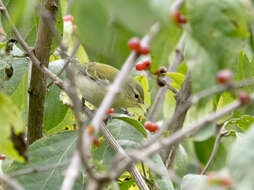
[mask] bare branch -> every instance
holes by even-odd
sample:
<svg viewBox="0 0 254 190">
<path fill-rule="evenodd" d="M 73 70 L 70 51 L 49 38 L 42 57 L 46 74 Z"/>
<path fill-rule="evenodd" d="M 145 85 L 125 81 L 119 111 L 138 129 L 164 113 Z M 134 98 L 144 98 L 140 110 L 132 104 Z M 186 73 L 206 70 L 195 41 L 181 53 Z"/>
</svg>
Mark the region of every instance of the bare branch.
<svg viewBox="0 0 254 190">
<path fill-rule="evenodd" d="M 193 95 L 192 100 L 192 104 L 194 104 L 200 101 L 201 99 L 206 97 L 220 92 L 224 92 L 224 91 L 237 89 L 242 88 L 248 86 L 254 85 L 254 77 L 248 79 L 246 79 L 242 81 L 237 82 L 237 81 L 233 83 L 222 85 L 217 85 L 210 88 L 204 90 L 195 95 Z"/>
<path fill-rule="evenodd" d="M 36 66 L 39 69 L 46 74 L 46 76 L 52 79 L 56 85 L 57 85 L 62 89 L 66 89 L 67 85 L 66 83 L 49 70 L 47 67 L 43 66 L 37 58 L 32 50 L 24 40 L 23 38 L 11 20 L 7 10 L 2 1 L 0 0 L 0 9 L 1 13 L 10 25 L 15 36 L 17 40 L 20 44 L 29 57 Z"/>
<path fill-rule="evenodd" d="M 225 131 L 224 126 L 219 130 L 219 133 L 217 134 L 213 149 L 208 161 L 200 174 L 203 175 L 206 173 L 211 164 L 215 158 L 216 154 L 218 150 L 220 141 L 222 137 L 226 135 L 227 131 Z"/>
<path fill-rule="evenodd" d="M 151 108 L 147 117 L 147 120 L 151 121 L 155 121 L 156 119 L 161 106 L 165 98 L 166 91 L 170 88 L 167 86 L 164 87 L 160 88 L 157 94 L 156 95 L 154 102 Z M 184 33 L 179 41 L 174 54 L 170 65 L 168 69 L 168 72 L 175 72 L 180 64 L 183 60 L 184 59 L 183 54 L 185 43 L 185 33 Z M 169 78 L 168 80 L 167 78 L 167 84 L 171 83 L 170 82 Z M 172 90 L 171 88 L 170 90 Z"/>
<path fill-rule="evenodd" d="M 242 104 L 239 100 L 234 101 L 233 103 L 229 104 L 220 110 L 216 112 L 211 113 L 211 114 L 203 119 L 200 120 L 185 128 L 174 133 L 167 138 L 166 139 L 162 139 L 140 150 L 134 150 L 130 151 L 130 153 L 131 157 L 137 160 L 142 160 L 155 153 L 160 151 L 161 149 L 169 146 L 177 142 L 178 142 L 188 136 L 196 134 L 197 132 L 208 124 L 217 120 L 231 112 L 243 106 L 249 105 L 250 103 L 254 103 L 254 94 L 250 94 L 250 100 L 249 104 Z"/>
<path fill-rule="evenodd" d="M 44 73 L 34 65 L 32 65 L 31 76 L 29 87 L 29 98 L 28 131 L 28 140 L 29 144 L 33 143 L 33 142 L 42 137 L 43 126 L 44 114 L 44 106 L 47 88 L 46 81 L 46 77 Z M 58 0 L 43 0 L 41 5 L 39 26 L 38 29 L 37 37 L 34 50 L 36 56 L 40 62 L 41 65 L 48 67 L 50 54 L 51 45 L 54 35 L 54 33 L 50 30 L 50 26 L 48 24 L 48 20 L 50 20 L 53 27 L 55 27 L 58 7 Z"/>
<path fill-rule="evenodd" d="M 80 47 L 80 42 L 77 42 L 79 43 L 75 43 L 77 44 L 75 45 L 70 57 L 67 58 L 67 61 L 66 59 L 64 65 L 57 75 L 59 77 L 64 71 L 68 66 L 70 62 L 71 63 L 77 52 L 79 47 Z M 47 89 L 48 88 L 55 82 L 53 81 L 51 82 L 47 85 Z"/>
<path fill-rule="evenodd" d="M 1 181 L 5 182 L 7 186 L 12 188 L 16 190 L 24 190 L 24 188 L 15 180 L 6 175 L 1 174 L 0 177 L 0 181 Z"/>
<path fill-rule="evenodd" d="M 75 183 L 75 181 L 78 176 L 79 175 L 81 166 L 79 154 L 78 152 L 74 152 L 71 162 L 68 168 L 65 173 L 65 177 L 61 187 L 61 190 L 72 190 L 73 187 Z"/>
</svg>

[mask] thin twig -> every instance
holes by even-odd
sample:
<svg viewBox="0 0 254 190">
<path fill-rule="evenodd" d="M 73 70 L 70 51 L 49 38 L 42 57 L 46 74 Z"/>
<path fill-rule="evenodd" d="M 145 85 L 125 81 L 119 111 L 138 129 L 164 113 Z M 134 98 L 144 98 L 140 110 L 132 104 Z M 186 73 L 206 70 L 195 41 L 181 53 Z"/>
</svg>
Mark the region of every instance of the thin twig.
<svg viewBox="0 0 254 190">
<path fill-rule="evenodd" d="M 223 84 L 213 86 L 213 87 L 206 89 L 202 91 L 195 95 L 193 95 L 192 100 L 192 104 L 195 104 L 201 100 L 201 99 L 217 93 L 222 92 L 229 90 L 232 90 L 242 88 L 248 86 L 254 85 L 254 77 L 247 79 L 237 82 L 239 81 L 236 81 L 232 83 L 223 85 Z"/>
<path fill-rule="evenodd" d="M 57 75 L 59 78 L 61 75 L 68 66 L 70 62 L 71 63 L 73 58 L 74 58 L 77 52 L 80 45 L 80 42 L 77 42 L 75 45 L 70 57 L 67 58 L 67 60 L 65 60 L 64 66 L 63 66 Z M 54 82 L 55 81 L 51 81 L 47 86 L 48 89 Z"/>
<path fill-rule="evenodd" d="M 130 153 L 131 157 L 137 160 L 137 161 L 145 159 L 149 156 L 155 153 L 160 151 L 161 149 L 169 146 L 177 142 L 178 142 L 188 136 L 196 134 L 198 131 L 208 124 L 217 120 L 231 112 L 239 108 L 250 104 L 254 102 L 254 94 L 251 94 L 249 104 L 243 104 L 238 100 L 235 101 L 229 104 L 220 110 L 216 112 L 211 113 L 210 115 L 199 121 L 193 122 L 195 123 L 191 125 L 174 133 L 167 138 L 156 142 L 155 143 L 140 150 L 134 150 L 130 151 Z"/>
<path fill-rule="evenodd" d="M 205 174 L 215 158 L 216 154 L 218 150 L 220 141 L 223 136 L 226 136 L 224 135 L 228 132 L 226 130 L 225 132 L 224 125 L 219 131 L 219 133 L 217 134 L 213 149 L 208 161 L 200 174 L 203 175 Z"/>
<path fill-rule="evenodd" d="M 74 152 L 73 156 L 71 160 L 71 162 L 68 168 L 65 173 L 65 177 L 61 187 L 61 190 L 72 190 L 75 183 L 75 181 L 79 174 L 80 170 L 80 164 L 81 166 L 79 154 L 78 152 Z"/>
<path fill-rule="evenodd" d="M 62 89 L 66 89 L 67 85 L 65 82 L 58 77 L 46 67 L 42 65 L 41 64 L 39 60 L 37 58 L 32 50 L 24 40 L 24 39 L 19 32 L 15 26 L 10 18 L 9 14 L 7 10 L 2 1 L 3 0 L 0 0 L 0 9 L 1 13 L 10 25 L 11 28 L 16 38 L 16 39 L 32 61 L 40 70 L 46 74 L 46 76 L 52 79 L 56 85 L 57 85 Z"/>
<path fill-rule="evenodd" d="M 24 189 L 17 181 L 10 177 L 6 175 L 1 174 L 0 177 L 0 181 L 2 181 L 6 183 L 6 185 L 16 190 L 24 190 Z"/>
<path fill-rule="evenodd" d="M 161 105 L 165 98 L 165 95 L 169 87 L 167 86 L 160 88 L 157 94 L 156 95 L 154 102 L 151 108 L 147 117 L 147 120 L 151 121 L 155 121 L 159 112 Z M 168 69 L 168 72 L 175 72 L 183 60 L 184 59 L 183 54 L 185 43 L 185 34 L 186 36 L 185 32 L 180 39 L 174 54 L 170 65 Z M 167 84 L 170 83 L 170 80 L 167 80 Z M 172 90 L 171 88 L 170 90 Z"/>
</svg>

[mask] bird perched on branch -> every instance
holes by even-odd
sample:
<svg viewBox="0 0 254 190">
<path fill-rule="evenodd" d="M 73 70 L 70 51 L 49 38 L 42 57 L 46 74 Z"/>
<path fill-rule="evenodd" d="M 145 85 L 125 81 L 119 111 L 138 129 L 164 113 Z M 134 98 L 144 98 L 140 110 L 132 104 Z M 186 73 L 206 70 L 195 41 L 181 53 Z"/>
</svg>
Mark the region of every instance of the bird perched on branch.
<svg viewBox="0 0 254 190">
<path fill-rule="evenodd" d="M 109 85 L 111 84 L 119 72 L 119 70 L 109 65 L 104 64 L 95 62 L 84 63 L 84 68 L 78 78 L 77 86 L 81 91 L 81 93 L 85 100 L 89 101 L 91 103 L 95 106 L 98 107 L 101 103 L 108 90 Z M 135 107 L 144 109 L 144 94 L 143 89 L 139 83 L 133 78 L 127 76 L 127 78 L 122 86 L 120 93 L 116 96 L 113 102 L 112 107 L 117 108 L 131 108 Z"/>
</svg>

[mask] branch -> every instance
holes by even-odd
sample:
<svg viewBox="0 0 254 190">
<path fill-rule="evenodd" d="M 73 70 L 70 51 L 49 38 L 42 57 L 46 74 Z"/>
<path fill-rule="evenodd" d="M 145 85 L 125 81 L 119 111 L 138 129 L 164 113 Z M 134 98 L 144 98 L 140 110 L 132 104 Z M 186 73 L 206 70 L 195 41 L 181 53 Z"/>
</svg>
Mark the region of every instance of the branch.
<svg viewBox="0 0 254 190">
<path fill-rule="evenodd" d="M 192 104 L 195 104 L 201 100 L 201 99 L 206 97 L 220 92 L 224 92 L 224 91 L 237 89 L 242 88 L 248 86 L 254 85 L 254 77 L 240 81 L 228 84 L 226 84 L 216 85 L 211 88 L 206 89 L 200 92 L 192 97 Z"/>
<path fill-rule="evenodd" d="M 68 57 L 64 64 L 64 65 L 57 75 L 59 77 L 64 71 L 72 61 L 76 54 L 80 45 L 80 42 L 77 42 L 79 43 L 75 43 L 77 44 L 75 45 L 70 57 Z M 47 88 L 51 88 L 50 87 L 54 82 L 55 81 L 51 81 L 47 86 Z"/>
<path fill-rule="evenodd" d="M 106 139 L 114 149 L 118 152 L 123 153 L 124 151 L 121 147 L 106 128 L 102 125 L 101 124 L 104 118 L 107 111 L 110 107 L 116 96 L 121 89 L 121 87 L 123 83 L 135 62 L 135 61 L 139 55 L 135 52 L 131 52 L 131 53 L 125 62 L 121 70 L 114 80 L 113 84 L 110 86 L 108 91 L 96 113 L 91 122 L 91 126 L 93 127 L 94 131 L 92 135 L 88 133 L 88 130 L 84 130 L 84 133 L 82 133 L 82 145 L 84 149 L 89 150 L 89 148 L 92 143 L 92 139 L 96 138 L 100 128 L 104 136 L 110 135 L 106 138 Z M 142 39 L 141 43 L 145 44 L 149 44 L 152 38 L 156 35 L 160 28 L 158 23 L 157 23 L 152 26 L 152 27 L 149 33 Z M 131 173 L 135 174 L 134 179 L 141 190 L 142 189 L 149 189 L 143 180 L 139 172 L 137 174 L 137 170 L 132 170 Z M 135 178 L 135 176 L 139 176 L 139 178 Z M 126 152 L 124 156 L 127 156 Z"/>
<path fill-rule="evenodd" d="M 165 98 L 165 95 L 168 89 L 168 85 L 164 87 L 160 88 L 157 94 L 156 95 L 154 102 L 151 108 L 147 117 L 147 120 L 151 121 L 155 121 L 159 112 L 161 106 Z M 170 65 L 168 69 L 168 72 L 176 72 L 178 67 L 184 59 L 183 54 L 185 43 L 185 34 L 186 36 L 185 32 L 180 39 L 178 44 L 177 46 Z M 171 81 L 172 80 L 167 80 L 167 84 L 169 84 Z M 177 0 L 176 2 L 178 2 Z"/>
<path fill-rule="evenodd" d="M 224 126 L 219 130 L 219 133 L 217 134 L 213 149 L 208 161 L 200 174 L 203 175 L 206 173 L 211 164 L 215 158 L 216 154 L 218 150 L 220 141 L 222 137 L 226 135 L 227 131 L 225 131 Z"/>
<path fill-rule="evenodd" d="M 40 63 L 40 62 L 26 42 L 25 42 L 23 38 L 11 20 L 7 10 L 2 1 L 3 0 L 0 0 L 0 9 L 1 13 L 10 25 L 11 28 L 15 36 L 17 41 L 19 42 L 21 46 L 27 54 L 33 63 L 39 69 L 43 72 L 44 72 L 47 77 L 51 78 L 58 87 L 63 90 L 67 89 L 67 83 L 66 83 L 58 77 L 46 67 Z"/>
<path fill-rule="evenodd" d="M 81 166 L 79 154 L 78 152 L 74 152 L 71 162 L 71 163 L 65 173 L 65 177 L 61 187 L 61 190 L 72 190 L 73 187 L 75 183 L 75 181 L 79 174 L 80 170 L 80 164 Z"/>
<path fill-rule="evenodd" d="M 216 112 L 211 113 L 210 115 L 203 119 L 199 121 L 195 122 L 191 125 L 174 133 L 167 138 L 156 142 L 155 143 L 140 150 L 134 150 L 130 151 L 130 156 L 135 159 L 138 160 L 142 160 L 157 152 L 158 152 L 163 148 L 167 147 L 173 144 L 178 142 L 188 136 L 196 134 L 197 132 L 208 124 L 217 120 L 231 112 L 239 108 L 250 104 L 254 102 L 254 94 L 251 94 L 249 104 L 243 104 L 238 100 L 237 100 L 230 104 L 226 106 L 220 110 Z"/>
<path fill-rule="evenodd" d="M 46 83 L 46 78 L 45 74 L 38 69 L 35 65 L 32 65 L 31 76 L 29 87 L 29 103 L 28 126 L 28 140 L 29 144 L 30 144 L 42 137 L 43 128 L 44 112 L 44 106 L 47 88 Z M 37 37 L 34 50 L 36 56 L 40 62 L 41 65 L 48 67 L 50 54 L 51 45 L 54 35 L 49 26 L 47 20 L 51 20 L 52 25 L 55 27 L 58 7 L 58 0 L 43 0 L 42 3 L 40 12 L 41 12 L 40 16 L 40 20 L 38 30 Z"/>
<path fill-rule="evenodd" d="M 6 183 L 7 185 L 8 186 L 16 190 L 24 190 L 24 188 L 15 180 L 6 175 L 1 174 L 0 177 L 0 181 L 2 181 Z"/>
</svg>

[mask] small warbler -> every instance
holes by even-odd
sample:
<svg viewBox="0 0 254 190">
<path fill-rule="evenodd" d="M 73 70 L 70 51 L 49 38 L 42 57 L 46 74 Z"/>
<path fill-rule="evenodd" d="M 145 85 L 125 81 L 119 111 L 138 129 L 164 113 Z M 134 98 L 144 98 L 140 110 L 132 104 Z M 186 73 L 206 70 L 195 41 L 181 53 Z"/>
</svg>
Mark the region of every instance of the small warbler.
<svg viewBox="0 0 254 190">
<path fill-rule="evenodd" d="M 111 66 L 105 64 L 93 62 L 89 62 L 84 64 L 84 69 L 79 76 L 77 84 L 79 88 L 84 99 L 91 103 L 95 106 L 98 107 L 102 101 L 108 90 L 109 84 L 113 82 L 114 78 L 116 77 L 119 72 L 119 70 Z M 143 108 L 144 104 L 144 94 L 143 89 L 139 83 L 134 79 L 128 76 L 125 81 L 119 94 L 115 98 L 112 107 L 117 108 Z"/>
</svg>

